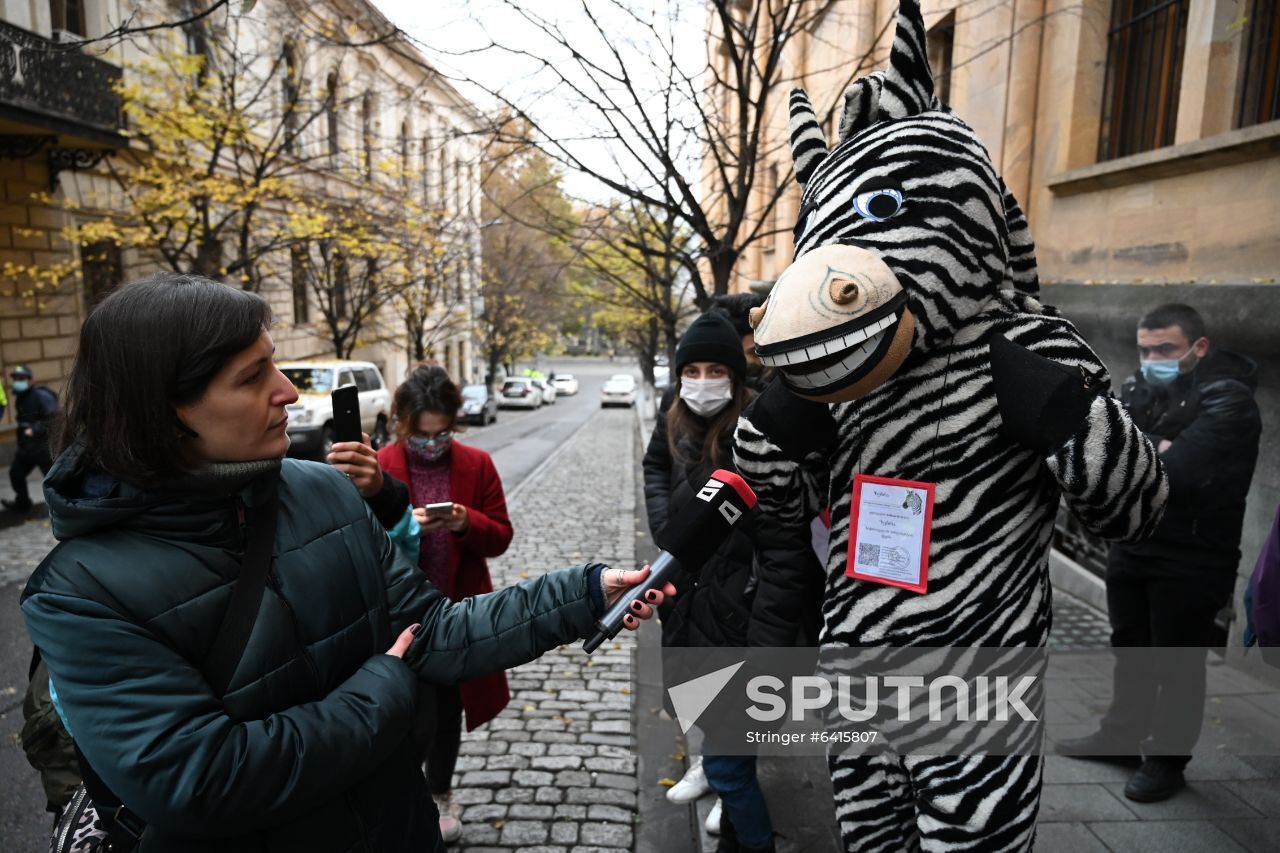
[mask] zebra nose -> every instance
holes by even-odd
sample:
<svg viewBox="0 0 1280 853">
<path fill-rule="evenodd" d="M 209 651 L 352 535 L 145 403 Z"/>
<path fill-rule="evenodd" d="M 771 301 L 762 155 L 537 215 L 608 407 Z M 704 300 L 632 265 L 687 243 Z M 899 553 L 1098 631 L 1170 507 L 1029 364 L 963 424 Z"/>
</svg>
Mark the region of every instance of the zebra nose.
<svg viewBox="0 0 1280 853">
<path fill-rule="evenodd" d="M 749 324 L 753 329 L 757 328 L 762 321 L 765 313 L 765 306 L 759 306 L 749 310 L 748 316 Z"/>
<path fill-rule="evenodd" d="M 854 302 L 858 296 L 858 288 L 855 283 L 846 279 L 834 279 L 830 285 L 830 296 L 833 302 L 838 305 L 846 305 Z"/>
</svg>

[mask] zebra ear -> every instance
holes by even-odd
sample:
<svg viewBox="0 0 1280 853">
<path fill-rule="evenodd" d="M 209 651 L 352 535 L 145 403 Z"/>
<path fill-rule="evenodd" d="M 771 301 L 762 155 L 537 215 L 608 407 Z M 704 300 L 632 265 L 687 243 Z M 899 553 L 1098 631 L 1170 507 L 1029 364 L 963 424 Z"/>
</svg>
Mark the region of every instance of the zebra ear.
<svg viewBox="0 0 1280 853">
<path fill-rule="evenodd" d="M 875 123 L 879 120 L 879 102 L 884 83 L 884 73 L 877 71 L 857 80 L 844 92 L 844 106 L 839 126 L 839 141 L 842 143 L 855 134 Z"/>
<path fill-rule="evenodd" d="M 895 38 L 890 57 L 890 65 L 885 76 L 884 87 L 879 100 L 880 119 L 898 119 L 928 111 L 934 100 L 933 82 L 926 49 L 926 34 L 919 0 L 900 0 Z"/>
<path fill-rule="evenodd" d="M 1038 295 L 1040 288 L 1038 277 L 1034 243 L 1030 232 L 1028 220 L 1013 194 L 1000 178 L 1000 186 L 1003 192 L 1003 203 L 1009 235 L 1008 260 L 1011 281 L 1016 291 L 1034 297 Z"/>
<path fill-rule="evenodd" d="M 789 124 L 790 145 L 792 150 L 796 180 L 802 186 L 806 185 L 819 164 L 829 153 L 826 140 L 810 100 L 802 89 L 792 89 L 789 102 L 790 117 Z"/>
</svg>

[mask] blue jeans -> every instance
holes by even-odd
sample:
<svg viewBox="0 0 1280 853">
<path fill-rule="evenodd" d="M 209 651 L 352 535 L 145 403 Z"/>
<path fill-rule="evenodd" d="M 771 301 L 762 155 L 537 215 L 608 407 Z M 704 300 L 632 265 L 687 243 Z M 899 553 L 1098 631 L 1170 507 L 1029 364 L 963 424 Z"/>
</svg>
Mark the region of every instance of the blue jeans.
<svg viewBox="0 0 1280 853">
<path fill-rule="evenodd" d="M 740 843 L 750 847 L 768 848 L 773 842 L 773 829 L 766 801 L 758 781 L 756 765 L 757 759 L 754 755 L 716 756 L 707 754 L 703 756 L 703 768 L 710 787 L 721 797 L 723 814 L 728 817 Z"/>
</svg>

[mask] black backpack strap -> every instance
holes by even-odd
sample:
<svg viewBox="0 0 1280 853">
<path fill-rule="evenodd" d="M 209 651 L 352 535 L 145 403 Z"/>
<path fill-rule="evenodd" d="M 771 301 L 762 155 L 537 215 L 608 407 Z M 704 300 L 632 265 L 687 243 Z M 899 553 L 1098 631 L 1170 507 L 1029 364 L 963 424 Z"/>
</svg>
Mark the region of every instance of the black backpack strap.
<svg viewBox="0 0 1280 853">
<path fill-rule="evenodd" d="M 259 611 L 270 568 L 274 543 L 279 501 L 276 483 L 273 478 L 268 498 L 250 520 L 249 535 L 241 571 L 234 587 L 230 601 L 204 667 L 204 673 L 215 693 L 221 697 L 226 691 L 244 652 Z"/>
</svg>

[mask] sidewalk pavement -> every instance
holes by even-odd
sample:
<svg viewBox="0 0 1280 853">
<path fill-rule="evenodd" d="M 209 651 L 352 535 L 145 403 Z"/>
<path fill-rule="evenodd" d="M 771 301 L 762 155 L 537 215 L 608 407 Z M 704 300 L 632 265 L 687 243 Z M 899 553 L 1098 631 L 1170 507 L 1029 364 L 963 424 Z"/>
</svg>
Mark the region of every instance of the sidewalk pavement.
<svg viewBox="0 0 1280 853">
<path fill-rule="evenodd" d="M 632 652 L 637 641 L 633 632 L 624 632 L 588 658 L 578 644 L 562 647 L 507 673 L 513 699 L 500 716 L 481 729 L 464 735 L 453 797 L 463 805 L 464 837 L 452 849 L 474 853 L 517 850 L 533 853 L 601 853 L 634 849 L 638 795 L 637 760 L 632 728 Z M 636 469 L 632 464 L 636 438 L 634 415 L 630 410 L 609 409 L 597 412 L 509 497 L 515 537 L 507 553 L 489 563 L 496 589 L 545 571 L 594 560 L 625 568 L 635 564 Z"/>
<path fill-rule="evenodd" d="M 41 484 L 44 476 L 37 470 L 28 477 L 29 492 L 34 503 L 34 509 L 24 517 L 0 508 L 0 585 L 16 581 L 24 581 L 56 543 L 51 532 Z M 0 476 L 0 499 L 12 499 L 14 493 L 6 476 Z"/>
</svg>

